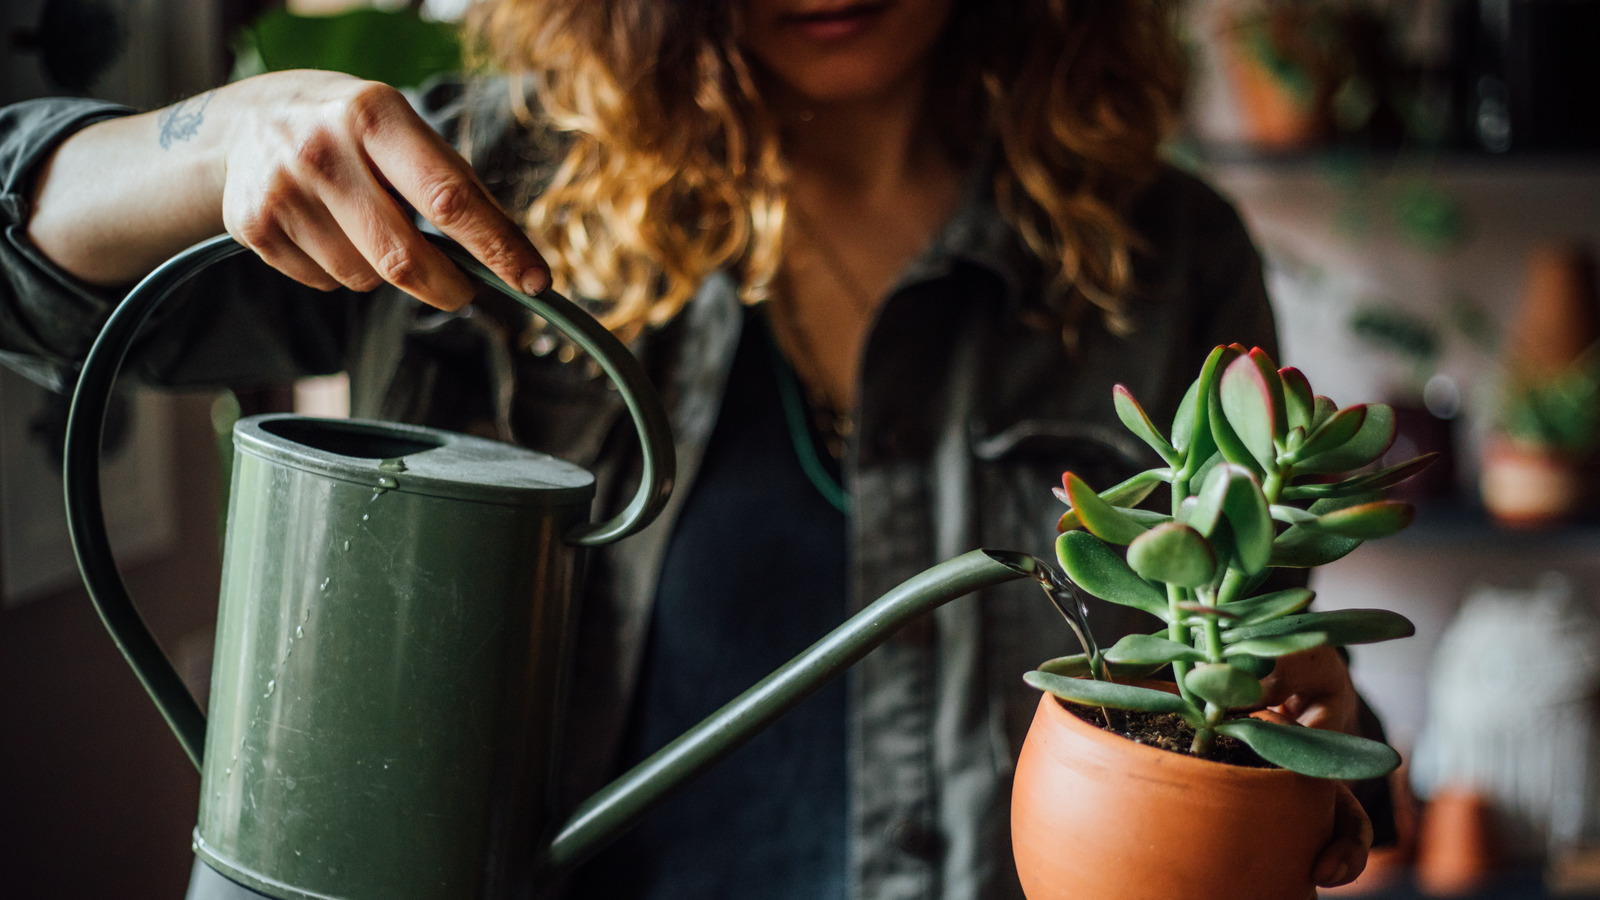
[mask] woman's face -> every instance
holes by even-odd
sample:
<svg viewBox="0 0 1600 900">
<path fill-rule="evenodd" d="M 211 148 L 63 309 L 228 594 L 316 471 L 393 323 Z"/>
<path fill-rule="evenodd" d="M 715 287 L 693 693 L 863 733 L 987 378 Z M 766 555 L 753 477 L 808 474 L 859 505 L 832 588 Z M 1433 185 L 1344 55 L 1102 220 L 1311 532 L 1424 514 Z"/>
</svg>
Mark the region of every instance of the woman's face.
<svg viewBox="0 0 1600 900">
<path fill-rule="evenodd" d="M 741 0 L 743 16 L 742 45 L 762 66 L 805 101 L 822 104 L 874 98 L 888 93 L 920 77 L 949 15 L 953 0 Z"/>
</svg>

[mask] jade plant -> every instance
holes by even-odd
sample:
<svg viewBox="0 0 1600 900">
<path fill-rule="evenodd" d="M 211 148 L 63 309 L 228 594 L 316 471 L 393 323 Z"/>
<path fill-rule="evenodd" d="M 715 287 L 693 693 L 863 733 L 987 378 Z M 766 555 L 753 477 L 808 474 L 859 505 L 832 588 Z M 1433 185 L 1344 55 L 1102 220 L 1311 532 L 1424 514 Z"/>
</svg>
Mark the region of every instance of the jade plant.
<svg viewBox="0 0 1600 900">
<path fill-rule="evenodd" d="M 1373 471 L 1395 437 L 1395 414 L 1381 403 L 1337 407 L 1294 368 L 1279 369 L 1265 351 L 1234 345 L 1215 348 L 1178 408 L 1169 434 L 1164 436 L 1131 393 L 1119 384 L 1114 391 L 1114 406 L 1122 423 L 1160 456 L 1162 464 L 1099 492 L 1069 471 L 1056 493 L 1070 507 L 1058 524 L 1057 555 L 1069 578 L 1095 597 L 1148 612 L 1165 623 L 1156 633 L 1126 636 L 1091 660 L 1086 653 L 1053 660 L 1025 676 L 1029 684 L 1067 701 L 1093 707 L 1176 714 L 1195 731 L 1190 752 L 1207 757 L 1222 734 L 1240 740 L 1266 762 L 1314 777 L 1349 779 L 1378 777 L 1399 765 L 1398 754 L 1380 742 L 1329 731 L 1271 723 L 1243 714 L 1261 704 L 1262 682 L 1280 657 L 1327 644 L 1342 646 L 1405 637 L 1414 629 L 1402 615 L 1382 610 L 1307 611 L 1314 592 L 1303 587 L 1260 592 L 1273 569 L 1314 567 L 1341 558 L 1365 540 L 1393 534 L 1410 524 L 1415 509 L 1381 493 L 1429 465 L 1432 454 Z M 1123 683 L 1170 666 L 1176 692 Z M 1171 490 L 1167 511 L 1140 508 L 1163 484 Z"/>
</svg>

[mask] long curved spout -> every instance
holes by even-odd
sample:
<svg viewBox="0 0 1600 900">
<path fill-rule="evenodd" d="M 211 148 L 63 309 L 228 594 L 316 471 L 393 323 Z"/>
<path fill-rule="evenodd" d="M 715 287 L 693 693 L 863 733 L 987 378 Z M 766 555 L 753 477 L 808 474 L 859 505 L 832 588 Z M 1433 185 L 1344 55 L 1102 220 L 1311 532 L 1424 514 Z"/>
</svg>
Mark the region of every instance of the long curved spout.
<svg viewBox="0 0 1600 900">
<path fill-rule="evenodd" d="M 1032 575 L 1019 556 L 974 550 L 926 570 L 892 589 L 783 666 L 582 803 L 553 839 L 542 866 L 551 877 L 583 861 L 627 829 L 679 787 L 705 771 L 879 645 L 911 619 L 976 590 Z"/>
</svg>

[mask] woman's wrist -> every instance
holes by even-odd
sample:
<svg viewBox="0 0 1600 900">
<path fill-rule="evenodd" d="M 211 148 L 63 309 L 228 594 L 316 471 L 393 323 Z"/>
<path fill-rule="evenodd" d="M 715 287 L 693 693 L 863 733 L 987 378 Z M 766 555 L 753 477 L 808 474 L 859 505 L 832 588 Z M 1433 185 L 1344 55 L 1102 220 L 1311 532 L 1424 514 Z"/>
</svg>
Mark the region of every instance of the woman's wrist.
<svg viewBox="0 0 1600 900">
<path fill-rule="evenodd" d="M 34 177 L 28 236 L 38 249 L 67 272 L 90 284 L 112 287 L 130 283 L 180 249 L 223 230 L 221 208 L 230 113 L 224 87 L 152 112 L 97 122 L 70 136 L 41 164 Z"/>
</svg>

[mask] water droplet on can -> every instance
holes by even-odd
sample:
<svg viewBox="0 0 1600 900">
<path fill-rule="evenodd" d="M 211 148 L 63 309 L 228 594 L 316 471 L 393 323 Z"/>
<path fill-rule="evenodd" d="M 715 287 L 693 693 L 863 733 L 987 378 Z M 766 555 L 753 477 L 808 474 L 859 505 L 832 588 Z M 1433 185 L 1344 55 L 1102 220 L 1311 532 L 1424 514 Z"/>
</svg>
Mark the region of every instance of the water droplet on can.
<svg viewBox="0 0 1600 900">
<path fill-rule="evenodd" d="M 343 542 L 343 550 L 348 551 L 351 545 L 351 543 L 348 539 Z"/>
<path fill-rule="evenodd" d="M 386 489 L 393 489 L 398 487 L 398 482 L 395 478 L 385 475 L 379 477 L 378 482 L 379 486 Z"/>
<path fill-rule="evenodd" d="M 303 626 L 297 626 L 295 636 L 297 638 L 303 638 Z"/>
</svg>

